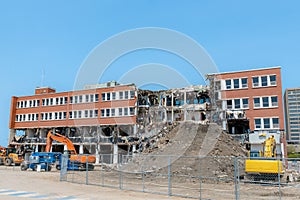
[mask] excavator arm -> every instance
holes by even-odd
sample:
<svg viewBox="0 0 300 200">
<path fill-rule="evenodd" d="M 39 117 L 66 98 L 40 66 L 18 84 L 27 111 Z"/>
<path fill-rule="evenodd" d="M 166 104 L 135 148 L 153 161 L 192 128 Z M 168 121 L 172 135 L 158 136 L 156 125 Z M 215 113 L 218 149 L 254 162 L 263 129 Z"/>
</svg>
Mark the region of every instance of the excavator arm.
<svg viewBox="0 0 300 200">
<path fill-rule="evenodd" d="M 76 150 L 71 140 L 67 138 L 67 137 L 57 133 L 53 134 L 52 130 L 50 130 L 47 135 L 46 150 L 46 152 L 50 152 L 52 145 L 53 140 L 54 140 L 67 145 L 67 148 L 69 152 L 70 150 L 70 154 L 77 154 Z"/>
<path fill-rule="evenodd" d="M 54 140 L 67 145 L 68 153 L 72 155 L 70 155 L 70 160 L 72 161 L 76 161 L 82 163 L 87 163 L 85 162 L 91 163 L 95 163 L 96 159 L 96 157 L 92 155 L 81 155 L 77 154 L 77 152 L 71 140 L 67 138 L 67 137 L 57 133 L 53 133 L 52 130 L 50 130 L 47 135 L 46 148 L 46 152 L 50 152 L 52 145 L 53 140 Z"/>
</svg>

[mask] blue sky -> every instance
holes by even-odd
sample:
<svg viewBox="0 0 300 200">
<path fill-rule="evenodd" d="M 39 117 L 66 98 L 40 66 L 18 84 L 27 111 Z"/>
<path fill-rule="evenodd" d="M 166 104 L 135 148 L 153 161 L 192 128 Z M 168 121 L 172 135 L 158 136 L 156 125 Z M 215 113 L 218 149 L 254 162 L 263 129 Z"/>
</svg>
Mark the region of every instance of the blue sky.
<svg viewBox="0 0 300 200">
<path fill-rule="evenodd" d="M 146 27 L 158 27 L 171 29 L 182 33 L 194 39 L 204 48 L 214 61 L 220 71 L 232 71 L 277 66 L 282 66 L 282 73 L 283 89 L 293 87 L 299 87 L 298 77 L 300 58 L 300 22 L 299 1 L 276 1 L 272 0 L 260 1 L 187 1 L 167 0 L 163 1 L 149 0 L 125 0 L 79 1 L 74 0 L 58 1 L 0 1 L 0 73 L 2 88 L 0 99 L 1 114 L 0 119 L 0 145 L 6 146 L 9 132 L 8 125 L 11 96 L 32 95 L 36 86 L 50 86 L 60 91 L 72 90 L 76 76 L 82 63 L 92 50 L 99 44 L 110 37 L 121 32 L 132 29 Z M 114 63 L 114 68 L 103 77 L 102 81 L 119 79 L 123 72 L 137 65 L 154 62 L 168 65 L 185 74 L 190 79 L 192 84 L 202 84 L 201 80 L 194 77 L 189 65 L 181 59 L 172 54 L 156 50 L 145 50 L 132 53 L 124 56 Z M 117 70 L 122 66 L 124 70 Z"/>
</svg>

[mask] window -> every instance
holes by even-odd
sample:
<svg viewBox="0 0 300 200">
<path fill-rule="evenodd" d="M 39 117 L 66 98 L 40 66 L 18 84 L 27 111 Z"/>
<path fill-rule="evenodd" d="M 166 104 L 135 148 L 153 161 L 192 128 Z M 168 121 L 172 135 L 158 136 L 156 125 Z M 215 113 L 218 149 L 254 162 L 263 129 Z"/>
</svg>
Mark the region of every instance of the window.
<svg viewBox="0 0 300 200">
<path fill-rule="evenodd" d="M 54 114 L 54 119 L 57 120 L 58 118 L 58 113 L 56 111 Z"/>
<path fill-rule="evenodd" d="M 256 119 L 254 120 L 255 124 L 255 129 L 261 129 L 261 119 Z"/>
<path fill-rule="evenodd" d="M 240 103 L 240 99 L 234 99 L 235 109 L 240 109 L 241 108 Z"/>
<path fill-rule="evenodd" d="M 252 78 L 253 86 L 254 87 L 258 87 L 259 85 L 259 78 L 258 77 L 254 77 Z"/>
<path fill-rule="evenodd" d="M 275 97 L 271 97 L 272 106 L 274 107 L 278 106 L 278 100 L 277 96 L 273 96 Z"/>
<path fill-rule="evenodd" d="M 121 108 L 117 109 L 119 110 L 119 116 L 123 116 L 123 111 L 122 113 L 123 109 Z"/>
<path fill-rule="evenodd" d="M 233 79 L 234 87 L 236 89 L 240 88 L 239 87 L 239 79 Z"/>
<path fill-rule="evenodd" d="M 98 110 L 94 110 L 94 117 L 98 117 Z"/>
<path fill-rule="evenodd" d="M 98 102 L 99 100 L 99 94 L 95 94 L 95 102 Z"/>
<path fill-rule="evenodd" d="M 254 98 L 254 108 L 259 108 L 260 106 L 260 98 Z"/>
<path fill-rule="evenodd" d="M 125 97 L 123 98 L 128 99 L 130 98 L 128 98 L 129 92 L 127 91 L 125 91 Z"/>
<path fill-rule="evenodd" d="M 74 103 L 73 102 L 73 96 L 70 96 L 70 104 Z"/>
<path fill-rule="evenodd" d="M 261 79 L 261 86 L 268 86 L 267 76 L 262 76 Z"/>
<path fill-rule="evenodd" d="M 74 102 L 75 104 L 78 103 L 78 96 L 74 96 Z"/>
<path fill-rule="evenodd" d="M 227 109 L 232 109 L 232 100 L 227 100 Z"/>
<path fill-rule="evenodd" d="M 106 96 L 105 98 L 106 94 L 104 93 L 102 93 L 102 101 L 105 101 L 106 100 Z"/>
<path fill-rule="evenodd" d="M 101 117 L 104 117 L 105 115 L 105 110 L 103 109 L 101 109 Z"/>
<path fill-rule="evenodd" d="M 74 111 L 74 117 L 76 120 L 77 116 L 77 111 Z"/>
<path fill-rule="evenodd" d="M 115 108 L 112 108 L 111 111 L 111 116 L 114 117 L 115 115 Z"/>
<path fill-rule="evenodd" d="M 130 91 L 130 98 L 133 99 L 134 99 L 135 95 L 135 91 Z"/>
<path fill-rule="evenodd" d="M 88 102 L 89 102 L 89 95 L 85 95 L 85 101 Z"/>
<path fill-rule="evenodd" d="M 249 99 L 246 98 L 242 99 L 243 107 L 244 108 L 249 108 L 249 105 L 248 100 Z"/>
<path fill-rule="evenodd" d="M 40 105 L 40 100 L 37 100 L 37 107 L 41 106 Z"/>
<path fill-rule="evenodd" d="M 263 119 L 264 123 L 264 128 L 266 129 L 270 128 L 270 119 L 269 118 L 265 118 Z"/>
<path fill-rule="evenodd" d="M 82 111 L 78 111 L 78 118 L 82 118 Z"/>
<path fill-rule="evenodd" d="M 82 103 L 83 102 L 83 98 L 81 94 L 79 97 L 79 103 Z"/>
<path fill-rule="evenodd" d="M 279 128 L 279 118 L 272 118 L 273 128 Z"/>
<path fill-rule="evenodd" d="M 134 108 L 132 107 L 130 107 L 130 115 L 134 115 Z"/>
<path fill-rule="evenodd" d="M 73 117 L 73 112 L 71 110 L 69 113 L 69 118 L 72 119 Z"/>
<path fill-rule="evenodd" d="M 92 118 L 93 118 L 93 110 L 89 110 L 89 117 Z"/>
<path fill-rule="evenodd" d="M 121 99 L 122 101 L 123 97 L 123 91 L 120 91 L 119 94 L 119 99 Z"/>
<path fill-rule="evenodd" d="M 241 80 L 242 84 L 242 88 L 247 88 L 248 86 L 248 79 L 246 78 L 242 78 Z"/>
<path fill-rule="evenodd" d="M 116 100 L 116 93 L 114 92 L 112 92 L 112 100 Z"/>
<path fill-rule="evenodd" d="M 111 96 L 110 95 L 112 94 L 108 93 L 105 95 L 107 95 L 106 98 L 107 96 L 107 101 L 110 101 L 111 100 Z"/>
<path fill-rule="evenodd" d="M 84 113 L 84 117 L 87 118 L 88 118 L 88 110 L 85 110 Z"/>
<path fill-rule="evenodd" d="M 276 75 L 271 75 L 270 78 L 270 85 L 274 86 L 275 84 L 276 86 Z"/>
<path fill-rule="evenodd" d="M 106 109 L 106 117 L 110 117 L 110 109 Z"/>
<path fill-rule="evenodd" d="M 127 116 L 128 114 L 128 108 L 124 108 L 124 116 Z"/>
<path fill-rule="evenodd" d="M 231 89 L 231 80 L 226 80 L 226 89 Z"/>
<path fill-rule="evenodd" d="M 263 107 L 269 107 L 269 98 L 267 97 L 263 97 L 262 99 L 263 103 Z"/>
<path fill-rule="evenodd" d="M 94 102 L 94 95 L 92 93 L 90 96 L 90 102 Z"/>
</svg>

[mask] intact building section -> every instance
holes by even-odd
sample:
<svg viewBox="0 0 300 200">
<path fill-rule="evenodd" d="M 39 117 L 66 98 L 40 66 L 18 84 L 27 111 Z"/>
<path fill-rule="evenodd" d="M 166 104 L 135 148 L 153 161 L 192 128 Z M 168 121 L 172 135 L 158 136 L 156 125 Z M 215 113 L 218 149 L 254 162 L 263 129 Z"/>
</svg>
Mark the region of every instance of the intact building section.
<svg viewBox="0 0 300 200">
<path fill-rule="evenodd" d="M 210 82 L 211 90 L 214 91 L 215 100 L 214 101 L 217 109 L 224 111 L 220 116 L 222 123 L 223 129 L 229 133 L 234 135 L 238 135 L 242 138 L 246 138 L 253 147 L 259 145 L 255 142 L 260 142 L 267 138 L 261 138 L 271 134 L 278 134 L 280 141 L 276 141 L 279 145 L 285 138 L 283 133 L 284 127 L 284 122 L 282 96 L 281 71 L 281 67 L 268 68 L 233 72 L 229 72 L 214 74 L 210 74 L 207 76 Z M 260 140 L 255 140 L 251 141 L 252 136 L 249 138 L 249 132 L 260 135 Z M 280 152 L 284 153 L 283 148 Z"/>
<path fill-rule="evenodd" d="M 300 88 L 290 88 L 285 90 L 284 98 L 285 104 L 285 111 L 286 125 L 287 139 L 288 143 L 296 144 L 300 144 Z"/>
</svg>

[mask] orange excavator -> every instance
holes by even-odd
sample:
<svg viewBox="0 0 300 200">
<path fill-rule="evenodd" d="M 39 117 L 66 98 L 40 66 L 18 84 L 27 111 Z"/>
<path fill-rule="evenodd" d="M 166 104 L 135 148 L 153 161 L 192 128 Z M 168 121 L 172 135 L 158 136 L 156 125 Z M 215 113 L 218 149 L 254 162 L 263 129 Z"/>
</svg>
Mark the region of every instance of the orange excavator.
<svg viewBox="0 0 300 200">
<path fill-rule="evenodd" d="M 84 169 L 86 165 L 86 163 L 88 163 L 89 167 L 89 168 L 93 168 L 93 163 L 95 163 L 96 159 L 97 158 L 93 155 L 89 155 L 77 154 L 77 152 L 71 140 L 65 136 L 58 133 L 53 133 L 52 130 L 50 130 L 47 135 L 46 148 L 46 152 L 50 152 L 52 145 L 53 140 L 54 140 L 67 145 L 67 146 L 70 162 L 74 162 L 78 164 L 81 164 Z"/>
</svg>

